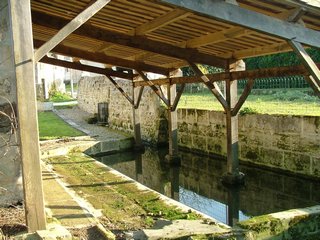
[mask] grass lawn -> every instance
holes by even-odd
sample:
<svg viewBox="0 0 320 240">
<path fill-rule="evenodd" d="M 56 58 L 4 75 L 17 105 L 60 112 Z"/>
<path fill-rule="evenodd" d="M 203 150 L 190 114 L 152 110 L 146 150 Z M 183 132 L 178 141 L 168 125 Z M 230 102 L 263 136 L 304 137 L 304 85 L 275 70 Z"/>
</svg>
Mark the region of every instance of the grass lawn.
<svg viewBox="0 0 320 240">
<path fill-rule="evenodd" d="M 72 137 L 81 136 L 85 135 L 85 134 L 72 127 L 68 124 L 66 123 L 54 113 L 52 112 L 38 112 L 39 132 L 40 140 L 45 140 L 61 138 Z"/>
<path fill-rule="evenodd" d="M 293 115 L 297 115 L 320 116 L 320 99 L 314 96 L 310 96 L 311 90 L 283 89 L 278 90 L 269 90 L 253 91 L 249 96 L 242 108 L 242 110 L 249 107 L 252 112 L 264 114 L 274 114 Z M 205 92 L 203 93 L 192 93 L 194 94 L 186 93 L 183 94 L 179 103 L 178 108 L 193 108 L 210 110 L 223 111 L 223 109 L 220 104 L 210 92 Z"/>
</svg>

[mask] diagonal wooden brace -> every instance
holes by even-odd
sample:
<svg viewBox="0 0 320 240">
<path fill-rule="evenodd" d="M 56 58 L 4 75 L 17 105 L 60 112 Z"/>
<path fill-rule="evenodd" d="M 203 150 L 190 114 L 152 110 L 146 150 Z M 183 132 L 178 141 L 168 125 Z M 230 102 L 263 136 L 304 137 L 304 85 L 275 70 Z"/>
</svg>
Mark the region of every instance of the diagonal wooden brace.
<svg viewBox="0 0 320 240">
<path fill-rule="evenodd" d="M 250 93 L 253 87 L 255 79 L 251 78 L 250 77 L 244 89 L 242 94 L 237 102 L 235 106 L 232 110 L 231 114 L 233 115 L 231 116 L 236 116 L 246 100 Z"/>
<path fill-rule="evenodd" d="M 159 90 L 148 78 L 142 71 L 137 70 L 137 71 L 144 81 L 148 83 L 148 84 L 151 88 L 159 97 L 166 105 L 168 107 L 170 107 L 168 99 L 166 98 L 162 92 L 162 91 Z"/>
<path fill-rule="evenodd" d="M 106 75 L 106 76 L 113 84 L 120 92 L 130 103 L 132 105 L 134 105 L 134 103 L 131 97 L 122 89 L 114 79 L 110 76 Z"/>
<path fill-rule="evenodd" d="M 137 98 L 134 103 L 134 108 L 137 109 L 138 109 L 140 104 L 144 88 L 144 86 L 139 86 L 141 87 L 134 87 L 136 88 L 140 88 L 139 91 Z"/>
<path fill-rule="evenodd" d="M 180 99 L 185 88 L 186 84 L 182 84 L 181 87 L 177 93 L 177 94 L 171 107 L 171 111 L 175 111 L 178 105 Z"/>
<path fill-rule="evenodd" d="M 317 97 L 318 96 L 320 99 L 320 86 L 318 86 L 315 80 L 312 76 L 305 76 L 305 80 L 307 81 L 310 86 L 314 91 Z"/>
<path fill-rule="evenodd" d="M 104 7 L 111 1 L 109 0 L 98 0 L 95 2 L 77 16 L 66 25 L 54 36 L 47 42 L 38 49 L 34 54 L 34 61 L 37 62 L 42 58 L 56 46 L 60 43 L 73 32 L 77 29 L 94 15 Z"/>
<path fill-rule="evenodd" d="M 202 73 L 202 72 L 196 65 L 196 64 L 189 62 L 189 64 L 193 70 L 196 75 L 197 76 L 201 78 L 204 83 L 209 89 L 221 104 L 226 111 L 229 107 L 229 105 L 225 99 L 217 83 L 212 83 L 206 75 Z"/>
<path fill-rule="evenodd" d="M 301 43 L 297 42 L 293 40 L 288 41 L 288 42 L 294 51 L 302 61 L 303 64 L 308 71 L 312 77 L 314 81 L 308 81 L 309 84 L 314 85 L 313 88 L 315 87 L 319 88 L 320 86 L 320 71 L 318 67 L 309 55 L 305 50 Z"/>
</svg>

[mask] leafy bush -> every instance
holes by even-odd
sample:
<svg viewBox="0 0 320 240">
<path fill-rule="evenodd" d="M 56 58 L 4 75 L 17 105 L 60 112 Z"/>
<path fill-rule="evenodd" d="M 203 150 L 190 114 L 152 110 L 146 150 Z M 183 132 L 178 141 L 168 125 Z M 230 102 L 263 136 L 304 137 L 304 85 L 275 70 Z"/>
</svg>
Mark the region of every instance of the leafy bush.
<svg viewBox="0 0 320 240">
<path fill-rule="evenodd" d="M 256 114 L 259 112 L 253 108 L 249 107 L 243 107 L 245 108 L 241 109 L 239 113 L 241 116 L 249 114 Z"/>
</svg>

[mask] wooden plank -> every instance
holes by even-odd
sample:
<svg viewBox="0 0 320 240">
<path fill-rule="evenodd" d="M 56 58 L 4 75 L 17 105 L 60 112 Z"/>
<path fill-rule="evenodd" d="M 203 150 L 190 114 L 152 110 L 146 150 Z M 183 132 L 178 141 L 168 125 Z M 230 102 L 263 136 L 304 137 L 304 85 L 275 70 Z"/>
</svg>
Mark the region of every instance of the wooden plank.
<svg viewBox="0 0 320 240">
<path fill-rule="evenodd" d="M 233 4 L 227 3 L 223 1 L 207 0 L 198 1 L 180 0 L 158 0 L 161 2 L 170 4 L 194 12 L 196 12 L 215 19 L 240 26 L 274 36 L 287 40 L 295 39 L 296 41 L 309 46 L 318 47 L 320 46 L 320 32 L 292 23 L 269 16 L 253 11 L 242 8 Z"/>
<path fill-rule="evenodd" d="M 132 80 L 134 75 L 130 74 L 121 72 L 112 70 L 113 69 L 95 67 L 75 62 L 70 62 L 62 60 L 46 57 L 45 57 L 40 60 L 40 62 L 49 64 L 53 65 L 72 69 L 89 72 L 105 75 L 107 75 L 117 77 L 124 79 L 127 79 Z"/>
<path fill-rule="evenodd" d="M 56 46 L 83 24 L 104 7 L 111 1 L 109 0 L 98 0 L 92 4 L 86 9 L 83 11 L 76 17 L 68 23 L 54 36 L 37 50 L 36 51 L 34 55 L 34 61 L 37 62 L 48 53 Z"/>
<path fill-rule="evenodd" d="M 253 87 L 255 79 L 251 78 L 249 78 L 247 83 L 243 91 L 243 92 L 240 97 L 236 104 L 232 110 L 232 116 L 236 116 L 239 112 L 239 111 L 243 105 L 250 93 Z"/>
<path fill-rule="evenodd" d="M 10 19 L 12 26 L 14 50 L 14 59 L 17 88 L 17 104 L 20 141 L 20 151 L 22 162 L 22 171 L 24 191 L 24 200 L 26 221 L 29 232 L 46 229 L 46 218 L 44 208 L 44 201 L 42 185 L 41 169 L 40 162 L 39 141 L 38 122 L 36 105 L 35 82 L 35 68 L 33 60 L 34 55 L 32 37 L 32 30 L 30 0 L 9 0 L 10 10 Z"/>
<path fill-rule="evenodd" d="M 189 63 L 191 67 L 195 73 L 197 77 L 201 78 L 204 83 L 209 89 L 221 104 L 225 110 L 226 109 L 228 108 L 228 104 L 222 94 L 218 86 L 215 82 L 212 83 L 207 76 L 203 74 L 199 68 L 193 63 Z"/>
<path fill-rule="evenodd" d="M 144 73 L 140 71 L 137 71 L 142 78 L 148 85 L 159 97 L 166 105 L 167 106 L 169 107 L 169 103 L 167 98 L 166 100 L 166 98 L 162 92 L 162 91 L 157 88 L 152 82 L 153 81 L 150 81 Z"/>
<path fill-rule="evenodd" d="M 140 87 L 136 87 L 139 91 L 138 90 L 138 94 L 135 95 L 135 99 L 136 99 L 134 103 L 134 107 L 137 109 L 139 107 L 141 100 L 144 88 L 144 86 L 138 86 Z"/>
<path fill-rule="evenodd" d="M 136 87 L 132 86 L 132 92 L 133 100 L 134 104 L 132 105 L 133 117 L 133 125 L 134 131 L 135 147 L 136 149 L 140 149 L 142 146 L 141 127 L 140 114 L 139 105 L 143 91 L 144 87 Z"/>
<path fill-rule="evenodd" d="M 93 53 L 88 51 L 80 50 L 73 48 L 61 45 L 57 45 L 52 51 L 52 52 L 72 57 L 76 57 L 80 59 L 92 61 L 101 63 L 106 64 L 111 64 L 115 66 L 124 67 L 124 68 L 137 69 L 143 71 L 148 71 L 164 75 L 167 75 L 170 69 L 159 67 L 141 62 L 137 62 L 116 57 L 112 57 L 102 53 Z M 37 40 L 34 41 L 34 46 L 37 47 L 42 46 L 40 45 L 44 42 Z"/>
<path fill-rule="evenodd" d="M 74 34 L 102 41 L 130 47 L 146 51 L 148 51 L 168 56 L 175 58 L 209 65 L 214 66 L 225 68 L 227 66 L 227 62 L 225 59 L 216 57 L 211 55 L 202 53 L 195 49 L 187 49 L 175 46 L 171 44 L 149 39 L 139 36 L 131 36 L 127 34 L 123 34 L 109 31 L 104 29 L 95 27 L 91 25 L 85 24 L 78 29 L 74 32 Z M 60 29 L 66 22 L 66 20 L 58 17 L 51 16 L 41 13 L 37 12 L 33 12 L 33 22 L 38 25 L 44 26 L 48 28 Z"/>
<path fill-rule="evenodd" d="M 107 78 L 120 92 L 129 102 L 132 105 L 134 105 L 134 101 L 133 100 L 119 85 L 111 76 L 107 75 L 106 76 Z"/>
<path fill-rule="evenodd" d="M 171 108 L 174 112 L 176 110 L 180 99 L 182 95 L 185 88 L 186 84 L 182 83 L 184 84 L 181 84 L 179 91 L 177 93 L 173 103 L 171 107 Z"/>
<path fill-rule="evenodd" d="M 174 9 L 174 10 L 153 20 L 142 25 L 141 25 L 132 31 L 131 33 L 135 35 L 143 35 L 149 32 L 151 32 L 157 29 L 167 25 L 171 23 L 179 20 L 188 16 L 192 14 L 192 13 L 184 11 L 185 10 L 179 9 Z"/>
<path fill-rule="evenodd" d="M 309 72 L 317 84 L 319 87 L 320 85 L 320 71 L 318 67 L 309 55 L 305 50 L 303 46 L 298 42 L 294 40 L 293 40 L 288 41 L 288 42 L 294 51 L 302 61 L 303 64 Z"/>
<path fill-rule="evenodd" d="M 167 96 L 169 104 L 167 111 L 168 115 L 168 126 L 169 146 L 169 150 L 167 159 L 172 162 L 173 161 L 177 158 L 178 154 L 178 132 L 177 117 L 177 113 L 176 109 L 173 109 L 172 106 L 174 99 L 176 99 L 176 86 L 174 83 L 173 85 L 169 84 L 167 86 Z"/>
</svg>

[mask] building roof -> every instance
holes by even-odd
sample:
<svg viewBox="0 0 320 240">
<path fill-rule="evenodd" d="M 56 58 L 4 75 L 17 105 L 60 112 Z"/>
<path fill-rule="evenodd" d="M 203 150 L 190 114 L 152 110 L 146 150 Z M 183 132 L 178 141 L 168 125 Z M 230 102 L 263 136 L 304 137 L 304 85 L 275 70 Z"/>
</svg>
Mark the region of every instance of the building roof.
<svg viewBox="0 0 320 240">
<path fill-rule="evenodd" d="M 133 63 L 133 67 L 150 66 L 151 71 L 160 73 L 164 69 L 171 69 L 187 65 L 189 61 L 223 67 L 224 62 L 230 59 L 238 59 L 292 50 L 287 42 L 291 34 L 297 34 L 304 35 L 302 31 L 307 30 L 311 40 L 302 43 L 306 45 L 317 45 L 318 41 L 316 37 L 320 29 L 320 3 L 316 0 L 267 0 L 263 1 L 251 0 L 228 0 L 222 3 L 218 0 L 201 0 L 197 1 L 183 0 L 113 0 L 86 23 L 63 41 L 54 51 L 67 55 L 88 60 L 94 60 L 108 64 L 126 67 Z M 38 47 L 53 36 L 59 29 L 85 9 L 93 1 L 87 0 L 31 0 L 32 10 L 34 38 L 36 47 Z M 289 27 L 288 36 L 277 36 L 277 32 L 282 32 Z M 225 10 L 225 14 L 221 14 L 222 11 L 215 13 L 215 4 Z M 267 16 L 266 21 L 270 19 L 274 21 L 257 24 Z M 239 13 L 239 22 L 233 20 Z M 288 19 L 298 23 L 288 23 Z M 259 17 L 255 23 L 255 16 Z"/>
</svg>

